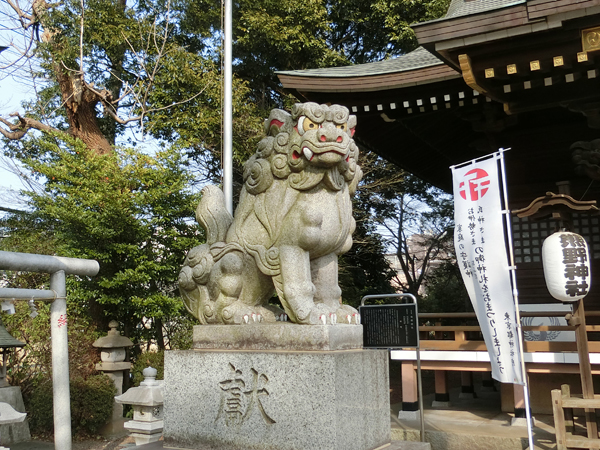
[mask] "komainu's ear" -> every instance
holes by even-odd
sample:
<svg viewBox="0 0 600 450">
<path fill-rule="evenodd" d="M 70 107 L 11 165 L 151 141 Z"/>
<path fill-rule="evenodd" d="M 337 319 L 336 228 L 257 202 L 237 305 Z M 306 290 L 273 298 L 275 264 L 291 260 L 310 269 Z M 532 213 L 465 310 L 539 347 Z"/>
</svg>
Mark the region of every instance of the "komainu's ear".
<svg viewBox="0 0 600 450">
<path fill-rule="evenodd" d="M 357 119 L 355 115 L 350 115 L 348 121 L 348 129 L 350 133 L 350 136 L 353 137 L 355 132 L 355 128 L 357 123 Z"/>
<path fill-rule="evenodd" d="M 264 125 L 265 133 L 269 136 L 276 136 L 279 132 L 283 131 L 287 131 L 286 128 L 291 127 L 291 123 L 292 119 L 290 114 L 285 111 L 279 109 L 275 109 L 271 111 L 268 119 L 265 120 Z"/>
</svg>

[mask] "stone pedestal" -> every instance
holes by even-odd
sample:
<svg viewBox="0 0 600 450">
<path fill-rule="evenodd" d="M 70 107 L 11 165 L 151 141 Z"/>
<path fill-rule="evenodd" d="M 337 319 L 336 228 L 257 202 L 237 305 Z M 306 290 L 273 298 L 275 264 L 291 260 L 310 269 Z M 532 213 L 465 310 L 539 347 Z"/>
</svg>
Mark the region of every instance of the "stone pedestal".
<svg viewBox="0 0 600 450">
<path fill-rule="evenodd" d="M 282 323 L 269 324 L 218 326 L 221 335 L 229 327 L 231 333 L 242 334 L 239 341 L 244 350 L 230 348 L 225 350 L 207 348 L 187 351 L 172 351 L 165 354 L 164 448 L 248 450 L 371 450 L 390 442 L 388 355 L 386 350 L 365 350 L 358 348 L 339 350 L 320 350 L 315 348 L 335 347 L 346 341 L 342 335 L 354 336 L 362 327 L 355 325 L 306 326 Z M 277 342 L 282 332 L 286 337 L 283 341 L 293 341 L 293 351 L 278 347 Z M 208 346 L 205 335 L 197 344 Z M 249 345 L 257 334 L 263 337 Z M 302 341 L 309 350 L 302 350 Z M 353 346 L 361 347 L 357 341 Z"/>
<path fill-rule="evenodd" d="M 0 425 L 0 444 L 5 445 L 9 445 L 32 440 L 31 439 L 30 432 L 27 420 L 19 422 Z M 0 402 L 7 403 L 18 412 L 25 413 L 25 409 L 21 389 L 17 386 L 0 387 Z"/>
</svg>

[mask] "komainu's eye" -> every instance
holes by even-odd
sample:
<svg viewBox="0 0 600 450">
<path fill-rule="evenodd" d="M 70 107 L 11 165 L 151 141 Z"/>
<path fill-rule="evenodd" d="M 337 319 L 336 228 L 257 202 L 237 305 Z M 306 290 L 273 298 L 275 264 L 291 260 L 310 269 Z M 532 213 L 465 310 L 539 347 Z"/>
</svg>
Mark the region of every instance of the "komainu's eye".
<svg viewBox="0 0 600 450">
<path fill-rule="evenodd" d="M 307 117 L 305 117 L 303 121 L 302 126 L 303 130 L 306 131 L 315 129 L 319 128 L 318 124 L 317 124 L 311 120 Z"/>
<path fill-rule="evenodd" d="M 343 131 L 347 131 L 347 124 L 345 123 L 343 124 L 337 124 L 336 127 L 337 128 Z"/>
</svg>

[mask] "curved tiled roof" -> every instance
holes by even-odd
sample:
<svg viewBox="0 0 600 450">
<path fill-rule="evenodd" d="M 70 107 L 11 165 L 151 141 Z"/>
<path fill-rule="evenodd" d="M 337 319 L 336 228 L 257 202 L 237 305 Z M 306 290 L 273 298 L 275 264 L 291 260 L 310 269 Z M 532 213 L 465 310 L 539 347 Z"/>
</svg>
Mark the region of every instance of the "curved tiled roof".
<svg viewBox="0 0 600 450">
<path fill-rule="evenodd" d="M 418 27 L 422 25 L 450 20 L 463 17 L 510 7 L 526 3 L 526 0 L 452 0 L 452 1 L 445 16 L 438 19 L 422 22 L 411 25 L 411 27 Z"/>
<path fill-rule="evenodd" d="M 451 3 L 446 16 L 440 20 L 459 17 L 490 11 L 493 10 L 525 3 L 527 0 L 473 0 L 469 1 L 461 0 L 453 0 Z"/>
<path fill-rule="evenodd" d="M 420 47 L 411 52 L 392 59 L 371 63 L 329 68 L 288 71 L 278 71 L 277 74 L 299 76 L 344 78 L 349 77 L 380 75 L 408 71 L 444 64 L 442 61 L 422 47 Z"/>
</svg>

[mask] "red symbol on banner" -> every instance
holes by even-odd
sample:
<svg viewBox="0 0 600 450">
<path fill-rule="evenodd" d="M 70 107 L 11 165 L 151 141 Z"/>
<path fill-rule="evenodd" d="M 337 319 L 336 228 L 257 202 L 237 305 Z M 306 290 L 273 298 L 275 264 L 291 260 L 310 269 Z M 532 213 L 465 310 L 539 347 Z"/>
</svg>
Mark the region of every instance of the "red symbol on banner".
<svg viewBox="0 0 600 450">
<path fill-rule="evenodd" d="M 67 316 L 64 314 L 63 314 L 59 316 L 58 321 L 58 328 L 60 328 L 67 325 Z"/>
<path fill-rule="evenodd" d="M 489 175 L 484 169 L 474 169 L 464 174 L 468 181 L 468 189 L 465 188 L 465 183 L 464 181 L 459 184 L 459 194 L 463 199 L 467 200 L 467 195 L 469 200 L 476 201 L 483 197 L 486 193 L 490 184 Z"/>
</svg>

